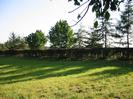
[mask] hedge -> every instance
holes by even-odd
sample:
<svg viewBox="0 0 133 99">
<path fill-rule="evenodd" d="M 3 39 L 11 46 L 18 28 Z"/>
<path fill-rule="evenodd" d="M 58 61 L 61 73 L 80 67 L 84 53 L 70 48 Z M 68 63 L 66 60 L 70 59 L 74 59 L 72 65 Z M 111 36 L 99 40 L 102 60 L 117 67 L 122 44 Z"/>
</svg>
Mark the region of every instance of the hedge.
<svg viewBox="0 0 133 99">
<path fill-rule="evenodd" d="M 85 48 L 81 49 L 55 49 L 39 50 L 10 50 L 0 51 L 0 55 L 9 56 L 10 54 L 10 56 L 14 55 L 28 57 L 33 57 L 48 58 L 65 59 L 77 60 L 81 60 L 98 59 L 125 59 L 123 60 L 127 59 L 131 59 L 129 60 L 133 59 L 133 48 L 94 48 L 90 49 Z"/>
</svg>

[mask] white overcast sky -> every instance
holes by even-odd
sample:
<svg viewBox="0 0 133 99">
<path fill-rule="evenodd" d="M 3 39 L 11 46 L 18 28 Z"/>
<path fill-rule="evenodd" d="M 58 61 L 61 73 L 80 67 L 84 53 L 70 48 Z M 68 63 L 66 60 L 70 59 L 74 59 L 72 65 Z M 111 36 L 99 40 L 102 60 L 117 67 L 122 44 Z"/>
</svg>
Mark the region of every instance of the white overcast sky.
<svg viewBox="0 0 133 99">
<path fill-rule="evenodd" d="M 0 0 L 0 43 L 2 43 L 8 40 L 9 35 L 13 32 L 21 36 L 26 36 L 31 33 L 36 31 L 37 30 L 42 30 L 47 36 L 49 29 L 50 31 L 51 26 L 54 26 L 56 22 L 60 20 L 60 19 L 68 21 L 69 25 L 73 25 L 77 19 L 77 14 L 81 11 L 79 10 L 75 11 L 77 12 L 71 13 L 67 13 L 77 7 L 73 5 L 73 2 L 68 2 L 68 0 Z M 91 8 L 89 12 L 87 15 L 81 23 L 87 28 L 88 28 L 93 25 L 93 22 L 95 18 L 95 15 L 91 13 Z M 74 29 L 75 30 L 79 28 L 79 25 L 76 26 L 72 28 Z M 117 16 L 117 14 L 113 12 L 112 16 Z"/>
</svg>

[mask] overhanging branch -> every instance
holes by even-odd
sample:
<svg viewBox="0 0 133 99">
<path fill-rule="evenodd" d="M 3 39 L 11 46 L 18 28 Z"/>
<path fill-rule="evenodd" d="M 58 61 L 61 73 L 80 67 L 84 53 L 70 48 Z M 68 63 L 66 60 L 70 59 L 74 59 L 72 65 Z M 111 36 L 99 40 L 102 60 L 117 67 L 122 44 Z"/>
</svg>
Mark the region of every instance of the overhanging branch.
<svg viewBox="0 0 133 99">
<path fill-rule="evenodd" d="M 72 27 L 76 25 L 84 18 L 87 13 L 89 9 L 89 5 L 88 5 L 86 10 L 83 16 L 73 25 L 72 26 Z"/>
<path fill-rule="evenodd" d="M 90 1 L 88 0 L 82 4 L 78 7 L 73 10 L 68 12 L 69 13 L 71 13 L 77 10 L 88 2 Z"/>
</svg>

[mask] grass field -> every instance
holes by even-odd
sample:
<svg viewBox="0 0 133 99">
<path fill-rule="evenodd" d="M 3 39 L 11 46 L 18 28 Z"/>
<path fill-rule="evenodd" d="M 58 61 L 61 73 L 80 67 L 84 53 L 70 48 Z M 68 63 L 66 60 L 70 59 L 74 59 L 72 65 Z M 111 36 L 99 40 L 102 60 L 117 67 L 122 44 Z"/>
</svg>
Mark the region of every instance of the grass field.
<svg viewBox="0 0 133 99">
<path fill-rule="evenodd" d="M 107 61 L 103 60 L 95 61 L 73 61 L 53 60 L 35 59 L 11 57 L 0 57 L 0 99 L 133 99 L 133 64 L 129 64 L 128 62 L 116 61 Z"/>
</svg>

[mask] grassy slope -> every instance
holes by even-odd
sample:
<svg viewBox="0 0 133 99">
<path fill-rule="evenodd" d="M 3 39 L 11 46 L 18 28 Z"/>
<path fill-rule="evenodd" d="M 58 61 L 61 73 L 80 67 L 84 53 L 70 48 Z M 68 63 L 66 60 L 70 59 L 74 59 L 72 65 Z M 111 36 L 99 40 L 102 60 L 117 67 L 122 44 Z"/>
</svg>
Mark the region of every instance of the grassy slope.
<svg viewBox="0 0 133 99">
<path fill-rule="evenodd" d="M 133 99 L 133 65 L 125 62 L 115 61 L 58 61 L 52 61 L 37 59 L 32 59 L 9 57 L 0 57 L 0 99 L 89 99 L 93 98 L 93 99 L 97 98 L 102 99 L 114 98 L 123 99 Z"/>
</svg>

